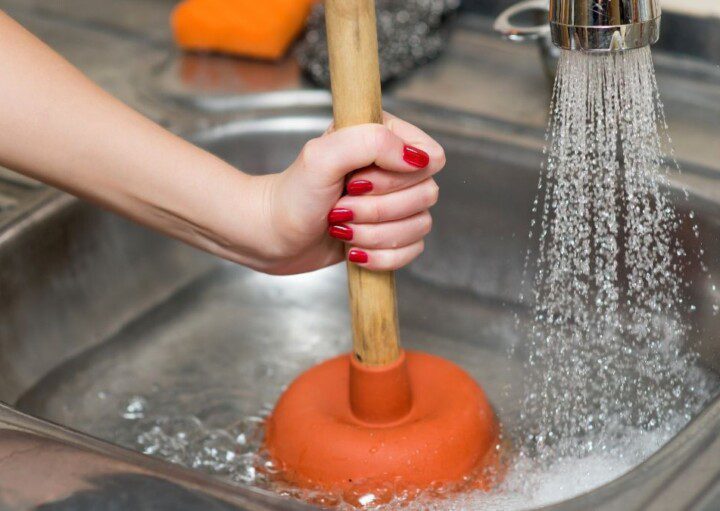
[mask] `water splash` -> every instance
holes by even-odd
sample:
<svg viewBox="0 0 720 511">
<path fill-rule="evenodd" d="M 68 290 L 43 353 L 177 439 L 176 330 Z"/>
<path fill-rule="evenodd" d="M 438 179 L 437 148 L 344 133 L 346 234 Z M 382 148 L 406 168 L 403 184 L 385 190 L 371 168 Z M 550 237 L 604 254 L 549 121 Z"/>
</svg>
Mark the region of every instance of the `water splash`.
<svg viewBox="0 0 720 511">
<path fill-rule="evenodd" d="M 591 453 L 620 438 L 628 427 L 649 431 L 680 418 L 687 422 L 707 398 L 706 385 L 693 352 L 683 348 L 689 330 L 683 319 L 690 307 L 684 303 L 682 273 L 687 256 L 677 237 L 683 220 L 672 204 L 663 142 L 668 140 L 649 47 L 626 52 L 601 55 L 564 51 L 561 55 L 552 105 L 547 163 L 543 169 L 536 208 L 539 250 L 534 286 L 526 399 L 523 405 L 523 427 L 530 431 L 526 446 L 537 457 L 549 459 Z"/>
<path fill-rule="evenodd" d="M 230 425 L 223 427 L 211 427 L 196 416 L 187 414 L 165 415 L 154 410 L 152 399 L 137 395 L 126 398 L 120 416 L 126 420 L 124 427 L 115 430 L 114 442 L 173 463 L 193 468 L 240 483 L 269 487 L 269 482 L 276 470 L 274 464 L 262 451 L 265 419 L 271 411 L 270 407 L 263 408 L 257 415 L 245 417 Z"/>
</svg>

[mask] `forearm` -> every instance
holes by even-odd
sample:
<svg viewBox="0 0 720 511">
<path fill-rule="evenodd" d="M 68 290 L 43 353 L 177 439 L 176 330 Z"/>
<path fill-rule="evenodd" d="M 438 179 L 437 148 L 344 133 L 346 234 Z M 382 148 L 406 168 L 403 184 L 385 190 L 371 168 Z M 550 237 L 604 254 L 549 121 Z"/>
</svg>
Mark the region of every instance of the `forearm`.
<svg viewBox="0 0 720 511">
<path fill-rule="evenodd" d="M 257 266 L 258 247 L 262 245 L 263 208 L 261 202 L 263 183 L 240 172 L 217 158 L 171 134 L 103 91 L 67 62 L 8 17 L 0 13 L 0 60 L 3 64 L 0 93 L 0 164 L 108 207 L 146 225 L 156 228 L 192 244 L 245 264 Z M 205 230 L 210 226 L 221 224 L 220 216 L 228 213 L 221 205 L 233 204 L 232 213 L 241 231 L 234 237 L 232 253 L 224 253 L 223 240 L 213 239 Z"/>
</svg>

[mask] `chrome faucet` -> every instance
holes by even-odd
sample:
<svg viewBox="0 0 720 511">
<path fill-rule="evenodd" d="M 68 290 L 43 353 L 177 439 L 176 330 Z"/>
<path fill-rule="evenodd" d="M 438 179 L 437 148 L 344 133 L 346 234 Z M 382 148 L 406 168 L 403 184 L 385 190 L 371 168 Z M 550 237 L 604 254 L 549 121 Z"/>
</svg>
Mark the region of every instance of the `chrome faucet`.
<svg viewBox="0 0 720 511">
<path fill-rule="evenodd" d="M 659 39 L 661 14 L 658 0 L 550 0 L 549 8 L 550 31 L 553 44 L 564 49 L 599 53 L 629 50 L 654 44 Z"/>
<path fill-rule="evenodd" d="M 554 75 L 559 49 L 597 53 L 604 53 L 630 50 L 654 44 L 658 40 L 660 33 L 661 12 L 658 0 L 527 0 L 512 6 L 499 15 L 494 25 L 494 29 L 513 41 L 536 40 L 540 46 L 546 70 L 550 76 Z M 540 23 L 527 26 L 514 24 L 513 19 L 521 15 L 533 13 Z"/>
</svg>

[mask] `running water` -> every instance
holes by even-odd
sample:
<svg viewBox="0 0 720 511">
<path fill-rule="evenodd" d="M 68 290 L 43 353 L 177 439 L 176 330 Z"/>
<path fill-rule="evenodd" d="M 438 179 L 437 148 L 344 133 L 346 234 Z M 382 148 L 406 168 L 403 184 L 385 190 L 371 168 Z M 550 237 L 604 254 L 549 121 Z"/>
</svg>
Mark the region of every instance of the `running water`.
<svg viewBox="0 0 720 511">
<path fill-rule="evenodd" d="M 527 446 L 537 451 L 532 455 L 550 459 L 601 451 L 631 428 L 649 431 L 688 420 L 707 397 L 706 385 L 692 351 L 684 349 L 688 328 L 683 321 L 691 306 L 683 301 L 683 266 L 689 258 L 703 254 L 686 254 L 676 235 L 684 220 L 673 207 L 668 186 L 668 161 L 663 146 L 669 143 L 649 47 L 599 56 L 567 51 L 560 58 L 551 114 L 547 163 L 542 173 L 535 213 L 539 250 L 534 286 L 527 387 L 522 424 L 531 431 Z"/>
<path fill-rule="evenodd" d="M 564 51 L 561 57 L 551 113 L 547 162 L 542 172 L 531 235 L 539 244 L 530 321 L 526 322 L 530 344 L 525 397 L 520 424 L 505 432 L 511 446 L 508 474 L 494 491 L 446 495 L 421 495 L 411 502 L 399 495 L 387 506 L 378 506 L 379 495 L 354 495 L 352 500 L 374 509 L 471 509 L 502 510 L 525 509 L 570 498 L 616 478 L 645 460 L 682 428 L 712 394 L 710 377 L 699 369 L 695 355 L 684 347 L 689 328 L 683 320 L 693 307 L 682 299 L 685 284 L 681 277 L 686 262 L 703 254 L 686 254 L 677 241 L 679 227 L 694 223 L 676 212 L 668 186 L 666 149 L 669 145 L 649 48 L 600 56 Z M 116 442 L 238 482 L 259 486 L 326 506 L 347 507 L 345 496 L 303 492 L 279 485 L 274 479 L 277 469 L 262 453 L 263 422 L 270 408 L 218 430 L 190 415 L 193 411 L 179 408 L 183 400 L 175 396 L 128 396 L 121 413 L 126 425 L 117 429 Z"/>
</svg>

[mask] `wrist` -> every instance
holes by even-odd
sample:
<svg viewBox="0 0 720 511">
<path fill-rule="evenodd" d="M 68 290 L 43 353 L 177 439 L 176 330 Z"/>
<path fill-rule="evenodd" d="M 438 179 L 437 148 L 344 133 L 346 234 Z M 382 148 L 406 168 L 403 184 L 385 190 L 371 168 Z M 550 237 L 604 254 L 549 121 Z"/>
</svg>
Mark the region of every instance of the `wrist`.
<svg viewBox="0 0 720 511">
<path fill-rule="evenodd" d="M 277 268 L 283 265 L 288 256 L 288 245 L 282 235 L 282 208 L 278 206 L 281 201 L 278 197 L 279 175 L 275 174 L 261 175 L 250 175 L 235 171 L 238 175 L 237 183 L 226 190 L 225 200 L 220 202 L 227 205 L 223 214 L 225 218 L 219 224 L 227 230 L 219 229 L 213 230 L 214 234 L 219 235 L 219 243 L 223 251 L 217 254 L 228 259 L 226 251 L 231 251 L 233 255 L 232 259 L 255 270 L 274 274 Z"/>
<path fill-rule="evenodd" d="M 290 250 L 288 240 L 284 237 L 283 226 L 286 222 L 283 205 L 284 201 L 281 195 L 281 174 L 248 175 L 251 191 L 250 195 L 255 202 L 256 218 L 257 223 L 253 227 L 253 240 L 258 257 L 262 260 L 262 268 L 255 268 L 271 273 L 275 267 L 282 264 L 288 258 Z"/>
<path fill-rule="evenodd" d="M 275 186 L 273 176 L 257 176 L 246 174 L 220 160 L 213 158 L 205 161 L 194 162 L 188 175 L 192 178 L 171 181 L 159 191 L 150 194 L 151 198 L 145 201 L 151 206 L 157 221 L 152 222 L 154 226 L 205 251 L 260 271 L 271 272 L 282 256 L 282 249 L 273 225 L 272 206 Z M 196 168 L 203 168 L 202 173 L 196 173 Z"/>
</svg>

